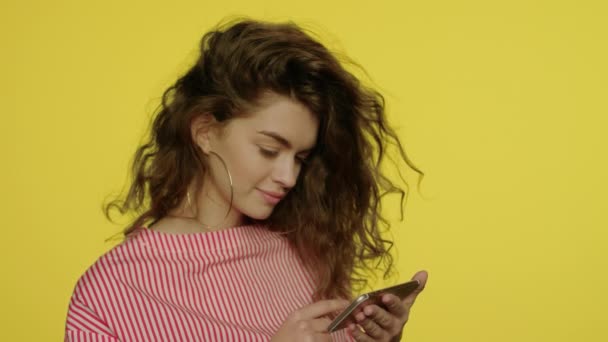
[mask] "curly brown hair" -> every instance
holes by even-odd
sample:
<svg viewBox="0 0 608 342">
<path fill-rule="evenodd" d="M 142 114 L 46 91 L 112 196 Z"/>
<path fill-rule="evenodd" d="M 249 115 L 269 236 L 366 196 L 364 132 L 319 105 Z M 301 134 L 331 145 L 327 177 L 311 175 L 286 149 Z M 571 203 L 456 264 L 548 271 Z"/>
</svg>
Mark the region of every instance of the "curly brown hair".
<svg viewBox="0 0 608 342">
<path fill-rule="evenodd" d="M 152 124 L 149 140 L 137 149 L 132 166 L 132 181 L 127 196 L 112 201 L 103 208 L 109 220 L 112 207 L 123 213 L 135 212 L 135 218 L 122 233 L 126 236 L 149 220 L 157 221 L 179 205 L 192 181 L 206 172 L 207 167 L 191 136 L 190 125 L 193 119 L 203 113 L 212 113 L 218 122 L 225 123 L 255 107 L 262 93 L 269 91 L 294 99 L 305 105 L 319 119 L 319 131 L 316 145 L 307 163 L 303 166 L 297 183 L 264 223 L 270 230 L 283 232 L 308 266 L 319 277 L 314 299 L 350 298 L 352 289 L 366 285 L 366 274 L 382 265 L 386 277 L 392 268 L 391 243 L 382 233 L 391 226 L 381 213 L 381 199 L 385 194 L 398 193 L 403 209 L 405 191 L 387 178 L 380 170 L 389 145 L 397 148 L 399 158 L 418 174 L 420 183 L 424 174 L 409 160 L 396 133 L 386 123 L 384 98 L 379 92 L 363 85 L 328 49 L 295 23 L 273 23 L 241 19 L 218 27 L 203 36 L 200 45 L 200 55 L 195 64 L 165 92 Z"/>
</svg>

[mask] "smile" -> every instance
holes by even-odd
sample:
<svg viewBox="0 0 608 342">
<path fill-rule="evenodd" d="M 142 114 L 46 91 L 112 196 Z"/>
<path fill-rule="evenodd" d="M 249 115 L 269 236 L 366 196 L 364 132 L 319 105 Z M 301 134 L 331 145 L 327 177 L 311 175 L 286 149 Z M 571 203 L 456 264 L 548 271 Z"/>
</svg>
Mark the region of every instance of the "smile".
<svg viewBox="0 0 608 342">
<path fill-rule="evenodd" d="M 262 191 L 264 190 L 257 189 L 261 194 L 264 200 L 268 203 L 274 205 L 281 201 L 281 200 L 284 196 L 285 195 L 277 193 Z"/>
</svg>

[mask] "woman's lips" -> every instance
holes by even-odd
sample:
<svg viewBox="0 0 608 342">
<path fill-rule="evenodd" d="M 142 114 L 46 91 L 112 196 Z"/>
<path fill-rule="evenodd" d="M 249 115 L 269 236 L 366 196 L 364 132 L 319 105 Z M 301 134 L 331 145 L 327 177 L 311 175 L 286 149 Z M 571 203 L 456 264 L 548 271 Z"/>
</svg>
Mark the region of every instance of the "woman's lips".
<svg viewBox="0 0 608 342">
<path fill-rule="evenodd" d="M 278 203 L 284 196 L 284 194 L 282 194 L 274 192 L 269 192 L 258 189 L 267 203 L 274 205 Z"/>
</svg>

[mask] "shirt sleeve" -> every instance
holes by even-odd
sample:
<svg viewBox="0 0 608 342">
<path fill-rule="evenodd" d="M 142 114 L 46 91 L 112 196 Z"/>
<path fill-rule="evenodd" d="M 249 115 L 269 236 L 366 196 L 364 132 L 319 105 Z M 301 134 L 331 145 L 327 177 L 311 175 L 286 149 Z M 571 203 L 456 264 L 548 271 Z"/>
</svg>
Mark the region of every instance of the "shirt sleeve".
<svg viewBox="0 0 608 342">
<path fill-rule="evenodd" d="M 87 305 L 81 301 L 74 295 L 71 299 L 69 306 L 66 324 L 65 338 L 64 342 L 120 342 L 117 336 L 102 318 L 92 309 Z"/>
<path fill-rule="evenodd" d="M 342 329 L 335 332 L 330 335 L 332 341 L 335 342 L 342 342 L 344 341 L 353 342 L 355 341 L 351 334 L 346 330 L 348 329 Z"/>
</svg>

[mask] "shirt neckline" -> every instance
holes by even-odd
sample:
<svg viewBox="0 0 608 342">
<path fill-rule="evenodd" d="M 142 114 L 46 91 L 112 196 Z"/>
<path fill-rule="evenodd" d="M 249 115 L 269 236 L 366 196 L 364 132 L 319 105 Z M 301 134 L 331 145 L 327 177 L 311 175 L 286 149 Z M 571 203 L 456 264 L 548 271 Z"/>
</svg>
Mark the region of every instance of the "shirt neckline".
<svg viewBox="0 0 608 342">
<path fill-rule="evenodd" d="M 231 234 L 235 230 L 239 229 L 254 228 L 258 228 L 261 226 L 258 224 L 246 224 L 242 225 L 230 227 L 212 231 L 204 231 L 184 233 L 173 233 L 163 232 L 156 230 L 150 228 L 146 226 L 140 226 L 137 230 L 145 230 L 147 233 L 162 236 L 160 235 L 165 235 L 171 237 L 175 237 L 182 236 L 185 238 L 191 237 L 195 237 L 200 235 L 213 234 L 224 232 L 223 234 Z"/>
<path fill-rule="evenodd" d="M 259 248 L 263 245 L 283 238 L 281 232 L 274 232 L 269 230 L 264 226 L 257 224 L 252 224 L 232 227 L 216 231 L 185 233 L 168 233 L 156 231 L 143 226 L 138 227 L 134 232 L 133 240 L 137 241 L 144 248 L 163 254 L 180 254 L 197 255 L 213 253 L 233 253 L 238 250 L 250 251 Z"/>
</svg>

